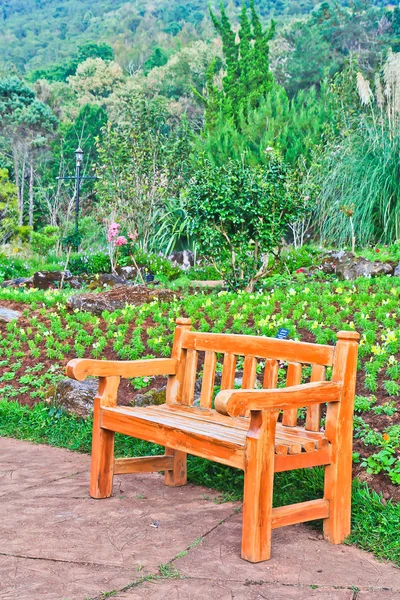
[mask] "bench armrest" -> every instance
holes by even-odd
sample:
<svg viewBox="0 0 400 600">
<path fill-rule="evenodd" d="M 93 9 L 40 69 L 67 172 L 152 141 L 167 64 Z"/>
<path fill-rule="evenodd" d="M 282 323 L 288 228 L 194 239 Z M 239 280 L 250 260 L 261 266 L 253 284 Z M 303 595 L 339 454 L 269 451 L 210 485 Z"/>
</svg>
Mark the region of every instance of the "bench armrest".
<svg viewBox="0 0 400 600">
<path fill-rule="evenodd" d="M 219 413 L 235 417 L 243 414 L 248 410 L 282 410 L 293 409 L 328 402 L 335 402 L 341 400 L 342 383 L 322 381 L 276 389 L 264 389 L 260 390 L 254 389 L 228 390 L 221 391 L 217 396 L 215 400 L 215 408 Z"/>
<path fill-rule="evenodd" d="M 129 378 L 159 375 L 172 375 L 176 373 L 177 360 L 173 359 L 155 359 L 128 361 L 115 361 L 87 359 L 74 359 L 68 362 L 66 370 L 68 377 L 80 381 L 85 380 L 87 376 L 106 377 L 119 376 L 125 378 Z"/>
</svg>

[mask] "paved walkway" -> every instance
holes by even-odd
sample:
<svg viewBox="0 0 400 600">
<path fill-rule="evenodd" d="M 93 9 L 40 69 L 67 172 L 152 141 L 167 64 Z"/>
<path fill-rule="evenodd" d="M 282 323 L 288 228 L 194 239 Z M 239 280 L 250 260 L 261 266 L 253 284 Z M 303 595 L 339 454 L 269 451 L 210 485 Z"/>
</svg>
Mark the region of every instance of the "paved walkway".
<svg viewBox="0 0 400 600">
<path fill-rule="evenodd" d="M 0 438 L 0 600 L 98 600 L 109 597 L 125 600 L 233 600 L 255 600 L 267 598 L 273 600 L 400 600 L 400 570 L 389 564 L 378 563 L 372 556 L 353 547 L 328 545 L 310 526 L 296 526 L 275 530 L 273 541 L 273 559 L 255 566 L 239 559 L 241 524 L 238 503 L 218 504 L 218 494 L 208 489 L 189 485 L 183 488 L 166 488 L 158 474 L 115 477 L 114 497 L 106 500 L 91 500 L 88 495 L 89 458 L 69 451 Z"/>
</svg>

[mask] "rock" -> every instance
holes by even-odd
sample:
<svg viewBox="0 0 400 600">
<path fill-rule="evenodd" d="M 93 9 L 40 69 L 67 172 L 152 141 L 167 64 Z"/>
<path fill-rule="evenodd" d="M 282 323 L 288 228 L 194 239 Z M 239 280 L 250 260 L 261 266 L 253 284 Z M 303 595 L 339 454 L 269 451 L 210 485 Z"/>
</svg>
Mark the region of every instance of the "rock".
<svg viewBox="0 0 400 600">
<path fill-rule="evenodd" d="M 6 280 L 0 283 L 0 287 L 16 287 L 14 288 L 23 287 L 31 287 L 33 282 L 33 278 L 31 277 L 27 278 L 21 277 L 13 279 L 9 280 Z"/>
<path fill-rule="evenodd" d="M 195 264 L 194 257 L 194 253 L 188 250 L 184 250 L 180 252 L 174 252 L 167 258 L 172 262 L 177 265 L 182 266 L 183 269 L 187 270 Z"/>
<path fill-rule="evenodd" d="M 38 289 L 46 290 L 52 287 L 59 287 L 62 281 L 64 281 L 68 278 L 72 278 L 71 272 L 67 270 L 68 271 L 41 271 L 34 273 L 33 278 L 33 286 Z"/>
<path fill-rule="evenodd" d="M 397 266 L 396 266 L 393 274 L 395 275 L 393 276 L 400 277 L 400 261 Z"/>
<path fill-rule="evenodd" d="M 126 266 L 124 267 L 117 267 L 117 272 L 120 277 L 125 280 L 132 280 L 136 279 L 137 275 L 137 270 L 135 267 L 131 266 Z"/>
<path fill-rule="evenodd" d="M 14 320 L 18 320 L 18 319 L 22 314 L 21 312 L 10 309 L 4 307 L 0 307 L 0 322 L 10 322 Z"/>
<path fill-rule="evenodd" d="M 166 403 L 166 387 L 159 389 L 152 389 L 142 394 L 137 394 L 134 399 L 134 405 L 142 407 L 143 406 L 160 405 Z"/>
<path fill-rule="evenodd" d="M 336 274 L 340 279 L 347 280 L 353 280 L 363 276 L 373 277 L 383 275 L 391 275 L 393 272 L 393 266 L 388 263 L 370 261 L 362 257 L 357 257 L 351 252 L 339 251 L 331 251 L 325 256 L 321 266 L 322 271 L 328 274 Z"/>
<path fill-rule="evenodd" d="M 106 274 L 108 273 L 104 273 L 99 275 L 98 281 L 100 285 L 113 287 L 117 285 L 126 284 L 126 279 L 118 274 L 112 273 Z"/>
<path fill-rule="evenodd" d="M 93 401 L 98 389 L 98 381 L 93 379 L 88 379 L 84 381 L 80 382 L 70 379 L 64 379 L 57 383 L 56 387 L 51 390 L 47 400 L 52 400 L 58 405 L 70 412 L 80 417 L 84 418 L 90 415 L 93 409 Z"/>
<path fill-rule="evenodd" d="M 43 290 L 46 290 L 52 288 L 60 288 L 61 284 L 70 286 L 75 289 L 79 289 L 83 285 L 85 281 L 83 277 L 73 276 L 70 271 L 66 270 L 67 271 L 40 271 L 33 274 L 33 287 Z"/>
<path fill-rule="evenodd" d="M 96 293 L 84 293 L 71 296 L 67 301 L 67 306 L 72 309 L 78 309 L 91 312 L 99 315 L 104 311 L 112 312 L 116 310 L 124 308 L 127 304 L 140 305 L 157 300 L 162 302 L 169 301 L 180 295 L 170 290 L 160 289 L 151 289 L 144 285 L 116 285 L 112 290 Z"/>
</svg>

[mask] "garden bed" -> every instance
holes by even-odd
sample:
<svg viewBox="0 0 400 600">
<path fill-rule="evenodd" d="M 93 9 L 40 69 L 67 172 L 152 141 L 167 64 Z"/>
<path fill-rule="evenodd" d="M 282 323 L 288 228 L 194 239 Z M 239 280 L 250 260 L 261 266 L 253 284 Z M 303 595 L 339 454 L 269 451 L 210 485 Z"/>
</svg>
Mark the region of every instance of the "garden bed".
<svg viewBox="0 0 400 600">
<path fill-rule="evenodd" d="M 355 282 L 277 282 L 274 289 L 258 294 L 220 292 L 194 293 L 181 298 L 172 296 L 164 301 L 153 300 L 146 304 L 126 307 L 112 313 L 104 312 L 100 315 L 67 308 L 66 301 L 69 294 L 63 291 L 0 290 L 0 305 L 24 312 L 18 322 L 0 324 L 0 397 L 31 406 L 40 401 L 52 399 L 51 389 L 63 377 L 66 362 L 73 357 L 86 357 L 131 360 L 148 356 L 169 356 L 177 316 L 189 316 L 198 330 L 275 336 L 279 327 L 289 328 L 291 339 L 333 344 L 339 329 L 357 329 L 361 336 L 356 405 L 354 454 L 356 475 L 384 496 L 384 501 L 390 498 L 400 500 L 400 474 L 399 457 L 400 435 L 399 393 L 400 361 L 400 280 L 386 277 L 378 280 L 360 279 Z M 160 377 L 152 379 L 136 378 L 122 383 L 119 398 L 121 404 L 131 404 L 136 394 L 152 389 L 160 389 L 166 382 Z M 282 385 L 285 374 L 284 365 L 279 372 Z"/>
</svg>

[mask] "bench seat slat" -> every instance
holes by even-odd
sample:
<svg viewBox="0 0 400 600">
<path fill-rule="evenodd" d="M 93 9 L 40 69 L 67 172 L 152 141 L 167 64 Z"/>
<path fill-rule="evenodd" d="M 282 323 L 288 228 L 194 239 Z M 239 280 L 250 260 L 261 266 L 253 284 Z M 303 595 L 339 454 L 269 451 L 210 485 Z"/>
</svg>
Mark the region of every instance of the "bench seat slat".
<svg viewBox="0 0 400 600">
<path fill-rule="evenodd" d="M 193 408 L 173 407 L 165 405 L 160 406 L 138 407 L 117 407 L 103 410 L 105 428 L 113 428 L 108 421 L 113 420 L 113 415 L 117 415 L 116 420 L 124 423 L 124 427 L 129 425 L 131 421 L 137 423 L 131 427 L 137 432 L 129 434 L 142 439 L 150 439 L 139 434 L 143 426 L 142 434 L 144 430 L 166 428 L 185 435 L 197 437 L 231 448 L 235 447 L 244 451 L 249 423 L 249 419 L 227 417 L 220 415 L 214 410 L 205 410 Z M 275 447 L 276 454 L 280 456 L 314 452 L 326 447 L 328 442 L 322 433 L 317 434 L 313 431 L 311 435 L 300 427 L 288 429 L 277 423 Z M 160 439 L 154 443 L 161 443 Z"/>
</svg>

